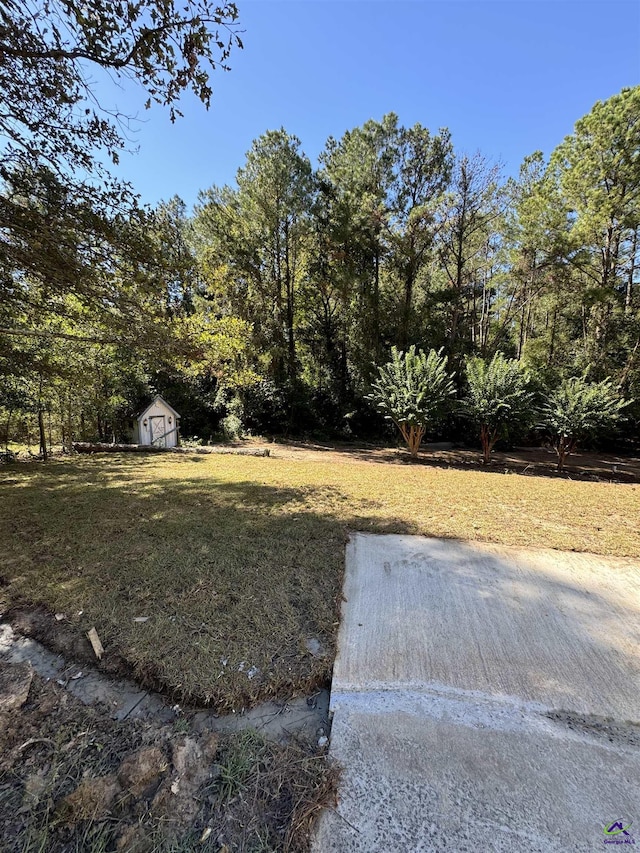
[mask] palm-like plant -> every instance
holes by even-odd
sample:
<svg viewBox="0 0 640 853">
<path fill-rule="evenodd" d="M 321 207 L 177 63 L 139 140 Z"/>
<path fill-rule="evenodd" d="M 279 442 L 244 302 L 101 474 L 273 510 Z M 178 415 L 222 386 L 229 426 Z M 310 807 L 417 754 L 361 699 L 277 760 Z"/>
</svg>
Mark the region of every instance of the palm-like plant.
<svg viewBox="0 0 640 853">
<path fill-rule="evenodd" d="M 447 357 L 432 349 L 428 355 L 412 346 L 405 353 L 393 347 L 391 351 L 391 361 L 378 369 L 379 376 L 372 386 L 372 391 L 369 397 L 386 419 L 394 422 L 403 436 L 412 457 L 417 457 L 419 448 L 426 431 L 434 426 L 446 411 L 447 405 L 455 390 L 452 374 L 447 373 Z"/>
<path fill-rule="evenodd" d="M 506 359 L 499 351 L 489 362 L 477 357 L 469 358 L 466 362 L 467 394 L 462 403 L 462 411 L 479 429 L 484 463 L 488 464 L 493 449 L 498 439 L 503 436 L 512 426 L 521 426 L 532 421 L 533 403 L 533 393 L 528 389 L 529 379 L 528 374 L 522 370 L 517 360 Z"/>
<path fill-rule="evenodd" d="M 625 401 L 610 381 L 606 380 L 596 383 L 591 383 L 583 376 L 564 380 L 559 387 L 548 394 L 542 408 L 542 426 L 549 435 L 558 456 L 558 471 L 562 471 L 567 456 L 574 452 L 578 443 L 590 438 L 594 438 L 615 427 L 622 418 L 622 410 L 631 401 Z"/>
</svg>

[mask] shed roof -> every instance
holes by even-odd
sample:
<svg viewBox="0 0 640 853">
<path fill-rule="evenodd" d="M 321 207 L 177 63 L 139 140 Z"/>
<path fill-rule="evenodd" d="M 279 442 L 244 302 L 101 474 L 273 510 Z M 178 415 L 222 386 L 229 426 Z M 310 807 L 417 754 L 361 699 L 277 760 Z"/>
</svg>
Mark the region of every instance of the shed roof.
<svg viewBox="0 0 640 853">
<path fill-rule="evenodd" d="M 160 402 L 170 410 L 176 418 L 180 419 L 181 416 L 176 411 L 164 398 L 159 395 L 156 395 L 149 405 L 135 418 L 139 421 L 139 420 L 143 419 L 149 410 L 156 402 Z"/>
</svg>

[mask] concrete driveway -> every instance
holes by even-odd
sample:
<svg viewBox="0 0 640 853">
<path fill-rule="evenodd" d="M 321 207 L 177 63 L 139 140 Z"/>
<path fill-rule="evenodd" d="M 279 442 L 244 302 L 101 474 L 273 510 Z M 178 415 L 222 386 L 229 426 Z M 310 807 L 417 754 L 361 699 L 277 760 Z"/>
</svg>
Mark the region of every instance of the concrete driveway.
<svg viewBox="0 0 640 853">
<path fill-rule="evenodd" d="M 331 696 L 334 716 L 330 752 L 344 767 L 338 807 L 323 814 L 316 835 L 313 853 L 448 851 L 598 851 L 612 844 L 640 842 L 640 565 L 635 561 L 553 551 L 533 551 L 418 537 L 354 534 L 347 549 L 343 612 Z"/>
</svg>

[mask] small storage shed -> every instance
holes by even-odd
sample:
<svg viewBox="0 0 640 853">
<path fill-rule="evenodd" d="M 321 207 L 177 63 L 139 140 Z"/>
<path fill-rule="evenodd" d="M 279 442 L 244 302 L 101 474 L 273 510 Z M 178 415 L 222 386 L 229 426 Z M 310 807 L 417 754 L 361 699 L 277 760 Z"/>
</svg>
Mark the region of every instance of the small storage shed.
<svg viewBox="0 0 640 853">
<path fill-rule="evenodd" d="M 152 402 L 134 421 L 134 443 L 142 445 L 152 445 L 160 447 L 174 447 L 179 445 L 179 426 L 180 416 L 159 394 Z"/>
</svg>

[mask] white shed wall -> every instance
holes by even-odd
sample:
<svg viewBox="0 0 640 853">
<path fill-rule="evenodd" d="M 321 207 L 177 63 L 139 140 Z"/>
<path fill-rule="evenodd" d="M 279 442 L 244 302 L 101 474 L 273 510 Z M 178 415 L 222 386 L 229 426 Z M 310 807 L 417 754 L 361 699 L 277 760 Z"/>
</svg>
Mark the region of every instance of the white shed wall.
<svg viewBox="0 0 640 853">
<path fill-rule="evenodd" d="M 175 447 L 178 443 L 178 426 L 177 419 L 173 411 L 160 400 L 155 400 L 151 405 L 138 419 L 138 443 L 142 445 L 150 445 L 154 443 L 167 447 Z M 160 420 L 151 420 L 164 417 L 164 421 Z M 157 441 L 152 440 L 154 435 Z"/>
</svg>

